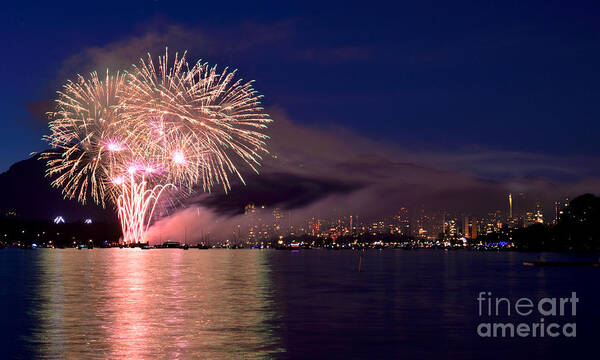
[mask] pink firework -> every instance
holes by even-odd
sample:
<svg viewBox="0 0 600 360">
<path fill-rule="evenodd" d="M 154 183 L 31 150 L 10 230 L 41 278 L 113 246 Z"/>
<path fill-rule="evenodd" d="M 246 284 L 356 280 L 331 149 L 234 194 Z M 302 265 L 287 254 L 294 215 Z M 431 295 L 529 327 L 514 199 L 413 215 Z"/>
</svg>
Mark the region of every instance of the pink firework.
<svg viewBox="0 0 600 360">
<path fill-rule="evenodd" d="M 64 196 L 85 203 L 88 196 L 103 206 L 109 201 L 115 204 L 122 228 L 124 242 L 143 242 L 145 233 L 161 195 L 166 191 L 191 192 L 200 184 L 204 191 L 209 191 L 217 184 L 221 184 L 226 192 L 230 187 L 229 175 L 233 174 L 243 180 L 237 167 L 245 165 L 256 171 L 262 160 L 261 153 L 266 153 L 266 136 L 263 132 L 271 120 L 260 105 L 261 96 L 254 89 L 251 83 L 235 78 L 236 72 L 220 71 L 201 62 L 189 67 L 184 57 L 175 56 L 171 66 L 166 52 L 155 65 L 150 56 L 135 66 L 124 76 L 119 73 L 101 78 L 94 72 L 88 80 L 79 76 L 76 82 L 68 82 L 59 93 L 56 111 L 50 114 L 50 135 L 43 137 L 54 149 L 41 155 L 47 162 L 47 175 L 54 178 L 52 184 L 63 189 Z"/>
</svg>

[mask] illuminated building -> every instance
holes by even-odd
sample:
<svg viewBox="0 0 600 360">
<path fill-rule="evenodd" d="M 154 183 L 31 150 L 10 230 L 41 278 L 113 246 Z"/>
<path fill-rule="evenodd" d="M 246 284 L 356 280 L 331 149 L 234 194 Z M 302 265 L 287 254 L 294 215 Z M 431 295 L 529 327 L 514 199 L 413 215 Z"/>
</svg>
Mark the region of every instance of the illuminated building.
<svg viewBox="0 0 600 360">
<path fill-rule="evenodd" d="M 409 216 L 408 211 L 406 207 L 402 207 L 399 211 L 395 218 L 397 223 L 398 229 L 398 233 L 405 236 L 411 236 L 411 229 Z"/>
<path fill-rule="evenodd" d="M 458 230 L 457 223 L 456 219 L 450 219 L 446 221 L 446 224 L 447 234 L 451 236 L 458 236 Z"/>
<path fill-rule="evenodd" d="M 524 226 L 527 227 L 535 223 L 535 219 L 534 214 L 532 211 L 527 211 L 525 214 L 524 222 Z"/>
<path fill-rule="evenodd" d="M 313 217 L 309 220 L 309 222 L 308 227 L 309 231 L 312 236 L 316 236 L 320 235 L 321 229 L 321 220 L 317 218 Z"/>
<path fill-rule="evenodd" d="M 540 202 L 536 202 L 536 209 L 534 215 L 534 219 L 536 223 L 539 223 L 543 224 L 544 222 L 544 218 L 541 204 Z"/>
</svg>

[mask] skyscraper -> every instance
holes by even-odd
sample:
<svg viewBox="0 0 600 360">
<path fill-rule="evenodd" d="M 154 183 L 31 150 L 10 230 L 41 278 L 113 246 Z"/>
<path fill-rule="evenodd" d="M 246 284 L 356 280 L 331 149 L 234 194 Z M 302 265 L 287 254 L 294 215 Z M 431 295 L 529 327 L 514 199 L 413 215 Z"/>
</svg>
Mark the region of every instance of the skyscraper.
<svg viewBox="0 0 600 360">
<path fill-rule="evenodd" d="M 544 223 L 544 219 L 541 202 L 537 201 L 536 204 L 536 209 L 534 214 L 534 218 L 536 223 Z"/>
</svg>

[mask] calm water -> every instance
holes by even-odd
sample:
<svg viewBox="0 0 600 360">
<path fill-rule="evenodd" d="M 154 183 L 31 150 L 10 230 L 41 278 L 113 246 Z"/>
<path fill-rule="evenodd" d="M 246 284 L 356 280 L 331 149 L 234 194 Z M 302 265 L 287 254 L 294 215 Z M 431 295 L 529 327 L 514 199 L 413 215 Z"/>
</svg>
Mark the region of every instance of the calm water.
<svg viewBox="0 0 600 360">
<path fill-rule="evenodd" d="M 348 251 L 304 250 L 297 252 L 266 250 L 149 250 L 129 249 L 59 250 L 41 249 L 33 251 L 0 249 L 1 358 L 84 359 L 88 358 L 169 359 L 260 359 L 447 358 L 561 358 L 597 354 L 600 317 L 600 268 L 530 268 L 520 265 L 524 259 L 534 259 L 537 254 L 424 250 Z M 477 336 L 476 326 L 479 322 L 476 296 L 479 291 L 492 291 L 494 295 L 512 298 L 566 297 L 574 290 L 580 299 L 576 315 L 577 338 L 483 339 Z M 547 258 L 565 256 L 549 254 Z"/>
</svg>

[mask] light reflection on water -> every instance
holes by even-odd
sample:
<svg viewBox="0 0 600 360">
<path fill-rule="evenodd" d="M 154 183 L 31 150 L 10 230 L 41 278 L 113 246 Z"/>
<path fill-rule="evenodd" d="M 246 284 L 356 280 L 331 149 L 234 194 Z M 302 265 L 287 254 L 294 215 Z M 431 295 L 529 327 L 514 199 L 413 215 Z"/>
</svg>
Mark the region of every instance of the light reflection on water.
<svg viewBox="0 0 600 360">
<path fill-rule="evenodd" d="M 427 250 L 409 251 L 398 250 L 342 251 L 313 250 L 289 251 L 265 250 L 96 249 L 92 250 L 42 249 L 31 251 L 7 249 L 0 251 L 0 359 L 86 359 L 90 358 L 165 359 L 399 359 L 483 358 L 540 359 L 563 359 L 596 351 L 600 308 L 599 268 L 577 267 L 526 267 L 521 262 L 537 258 L 537 254 L 509 252 L 484 252 Z M 581 300 L 577 310 L 577 338 L 482 339 L 476 335 L 476 325 L 487 319 L 478 318 L 476 296 L 481 290 L 512 299 L 566 296 L 575 290 Z M 549 260 L 562 259 L 595 260 L 598 256 L 547 254 Z M 539 321 L 538 316 L 510 320 L 528 322 Z"/>
<path fill-rule="evenodd" d="M 39 300 L 31 315 L 39 320 L 39 325 L 32 335 L 32 343 L 38 358 L 125 358 L 132 359 L 155 358 L 266 358 L 281 351 L 272 323 L 276 315 L 272 307 L 272 288 L 268 277 L 269 266 L 260 252 L 240 251 L 158 250 L 108 249 L 89 251 L 62 250 L 46 251 L 39 262 L 39 273 L 44 275 L 38 284 Z"/>
</svg>

